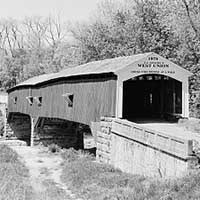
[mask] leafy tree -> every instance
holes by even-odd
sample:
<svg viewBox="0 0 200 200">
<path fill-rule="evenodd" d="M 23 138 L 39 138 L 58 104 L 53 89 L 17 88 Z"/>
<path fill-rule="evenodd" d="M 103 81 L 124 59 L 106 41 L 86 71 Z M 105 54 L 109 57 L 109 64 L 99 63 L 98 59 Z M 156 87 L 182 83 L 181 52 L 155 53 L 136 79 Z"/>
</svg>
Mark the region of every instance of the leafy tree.
<svg viewBox="0 0 200 200">
<path fill-rule="evenodd" d="M 54 17 L 50 16 L 46 18 L 42 17 L 36 17 L 26 18 L 21 22 L 12 19 L 4 20 L 0 20 L 0 87 L 6 89 L 30 77 L 41 74 L 55 72 L 67 67 L 72 67 L 87 62 L 120 56 L 124 56 L 153 51 L 167 58 L 189 70 L 194 74 L 190 80 L 190 92 L 200 90 L 200 0 L 126 0 L 122 1 L 106 0 L 99 4 L 92 17 L 87 22 L 81 23 L 71 24 L 70 28 L 62 23 L 59 16 Z M 192 103 L 192 109 L 195 110 L 198 103 L 197 101 Z"/>
<path fill-rule="evenodd" d="M 153 51 L 171 59 L 176 56 L 177 48 L 179 44 L 179 39 L 173 34 L 172 28 L 162 23 L 163 12 L 161 12 L 161 8 L 163 7 L 164 1 L 152 0 L 150 1 L 141 1 L 127 2 L 129 6 L 124 6 L 118 7 L 110 13 L 109 12 L 113 2 L 107 2 L 100 7 L 98 18 L 86 24 L 80 24 L 76 25 L 76 28 L 72 28 L 72 32 L 82 50 L 81 55 L 83 63 L 89 61 L 115 57 L 119 56 L 130 55 L 137 53 Z"/>
</svg>

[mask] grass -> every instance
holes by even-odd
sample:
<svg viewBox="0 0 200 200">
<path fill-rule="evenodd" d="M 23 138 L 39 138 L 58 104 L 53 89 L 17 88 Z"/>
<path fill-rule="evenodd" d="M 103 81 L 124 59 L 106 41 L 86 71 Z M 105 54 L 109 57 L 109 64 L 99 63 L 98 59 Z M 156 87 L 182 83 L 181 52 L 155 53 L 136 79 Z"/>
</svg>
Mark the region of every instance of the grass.
<svg viewBox="0 0 200 200">
<path fill-rule="evenodd" d="M 172 180 L 158 180 L 138 175 L 133 175 L 121 172 L 119 169 L 116 169 L 109 165 L 101 164 L 96 162 L 94 157 L 87 153 L 72 149 L 61 151 L 64 162 L 62 166 L 63 167 L 62 180 L 66 185 L 70 189 L 79 197 L 86 200 L 145 200 L 193 200 L 200 199 L 200 171 L 198 170 L 189 175 L 187 175 L 181 178 Z M 44 192 L 39 192 L 37 195 L 30 184 L 29 173 L 28 169 L 21 163 L 17 154 L 10 148 L 4 145 L 0 145 L 0 200 L 31 200 L 35 199 L 42 200 L 55 200 L 70 199 L 62 188 L 59 188 L 52 180 L 46 180 L 43 182 Z M 43 173 L 48 173 L 47 169 L 43 169 Z"/>
<path fill-rule="evenodd" d="M 60 188 L 50 179 L 49 180 L 45 180 L 43 183 L 43 184 L 45 187 L 46 188 L 44 192 L 39 193 L 35 199 L 36 200 L 66 200 L 64 199 L 68 200 L 72 199 L 66 194 L 64 190 Z"/>
<path fill-rule="evenodd" d="M 17 154 L 11 149 L 5 145 L 0 145 L 0 200 L 7 200 L 5 199 L 12 200 L 28 200 L 33 199 L 33 193 L 32 188 L 29 183 L 29 173 L 26 167 L 20 162 Z"/>
<path fill-rule="evenodd" d="M 76 194 L 80 197 L 84 199 L 101 200 L 179 200 L 200 199 L 200 171 L 197 171 L 192 174 L 185 176 L 185 177 L 173 180 L 158 180 L 137 175 L 133 175 L 124 173 L 117 169 L 115 169 L 111 166 L 97 163 L 92 156 L 83 152 L 71 149 L 66 151 L 62 154 L 64 161 L 63 168 L 62 179 L 69 188 Z"/>
<path fill-rule="evenodd" d="M 31 185 L 30 182 L 29 170 L 20 161 L 18 154 L 6 145 L 0 145 L 0 200 L 54 200 L 58 200 L 71 199 L 65 192 L 64 190 L 58 187 L 56 183 L 51 180 L 47 179 L 43 181 L 41 186 L 45 189 L 41 191 L 35 191 Z M 40 173 L 46 174 L 48 177 L 49 172 L 47 168 L 42 168 Z M 40 185 L 37 186 L 40 187 Z"/>
</svg>

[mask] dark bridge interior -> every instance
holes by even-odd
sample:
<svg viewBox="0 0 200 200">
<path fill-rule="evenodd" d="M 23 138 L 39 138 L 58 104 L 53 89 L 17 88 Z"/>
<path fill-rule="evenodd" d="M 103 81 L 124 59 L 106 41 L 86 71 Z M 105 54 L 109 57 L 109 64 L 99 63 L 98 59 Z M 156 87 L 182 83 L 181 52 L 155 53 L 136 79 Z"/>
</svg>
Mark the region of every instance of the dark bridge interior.
<svg viewBox="0 0 200 200">
<path fill-rule="evenodd" d="M 144 75 L 132 78 L 124 82 L 123 87 L 123 118 L 130 120 L 141 119 L 145 119 L 149 118 L 150 119 L 154 118 L 158 119 L 163 119 L 167 116 L 176 116 L 182 113 L 182 83 L 178 81 L 167 76 L 152 74 L 153 75 Z"/>
</svg>

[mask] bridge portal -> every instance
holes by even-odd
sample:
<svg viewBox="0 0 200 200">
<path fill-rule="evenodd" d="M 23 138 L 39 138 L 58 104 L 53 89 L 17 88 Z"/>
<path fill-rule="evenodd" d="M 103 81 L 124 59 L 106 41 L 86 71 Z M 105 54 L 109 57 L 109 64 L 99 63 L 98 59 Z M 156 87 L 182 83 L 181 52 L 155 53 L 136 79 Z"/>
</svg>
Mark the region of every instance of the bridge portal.
<svg viewBox="0 0 200 200">
<path fill-rule="evenodd" d="M 146 118 L 155 119 L 165 119 L 169 117 L 176 117 L 181 116 L 182 112 L 182 84 L 181 82 L 167 76 L 154 74 L 144 75 L 138 76 L 128 80 L 123 83 L 123 118 L 130 120 L 139 119 L 148 119 Z"/>
<path fill-rule="evenodd" d="M 188 79 L 191 74 L 190 72 L 177 65 L 166 59 L 154 53 L 143 59 L 140 59 L 133 63 L 128 65 L 122 69 L 117 72 L 117 87 L 116 110 L 116 118 L 124 118 L 130 120 L 133 118 L 163 118 L 171 116 L 189 118 L 189 102 Z"/>
</svg>

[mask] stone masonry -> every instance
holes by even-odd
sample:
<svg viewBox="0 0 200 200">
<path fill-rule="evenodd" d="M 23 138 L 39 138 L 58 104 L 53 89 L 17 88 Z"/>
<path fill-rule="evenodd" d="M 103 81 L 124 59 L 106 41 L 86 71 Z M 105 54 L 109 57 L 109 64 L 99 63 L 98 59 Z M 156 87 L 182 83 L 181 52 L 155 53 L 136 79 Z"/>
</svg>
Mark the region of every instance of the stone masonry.
<svg viewBox="0 0 200 200">
<path fill-rule="evenodd" d="M 197 156 L 193 154 L 193 148 L 192 141 L 181 138 L 170 136 L 160 132 L 155 131 L 141 127 L 137 124 L 124 120 L 117 119 L 104 117 L 105 118 L 101 118 L 100 127 L 100 131 L 97 131 L 97 150 L 96 154 L 98 163 L 99 162 L 110 164 L 117 168 L 118 168 L 125 172 L 134 174 L 138 174 L 146 176 L 158 177 L 163 178 L 175 177 L 179 177 L 190 171 L 199 167 L 198 160 Z"/>
<path fill-rule="evenodd" d="M 101 162 L 110 164 L 110 160 L 111 146 L 111 136 L 112 122 L 112 118 L 106 118 L 102 117 L 101 119 L 100 126 L 100 131 L 97 131 L 97 149 L 96 156 L 98 161 Z"/>
</svg>

